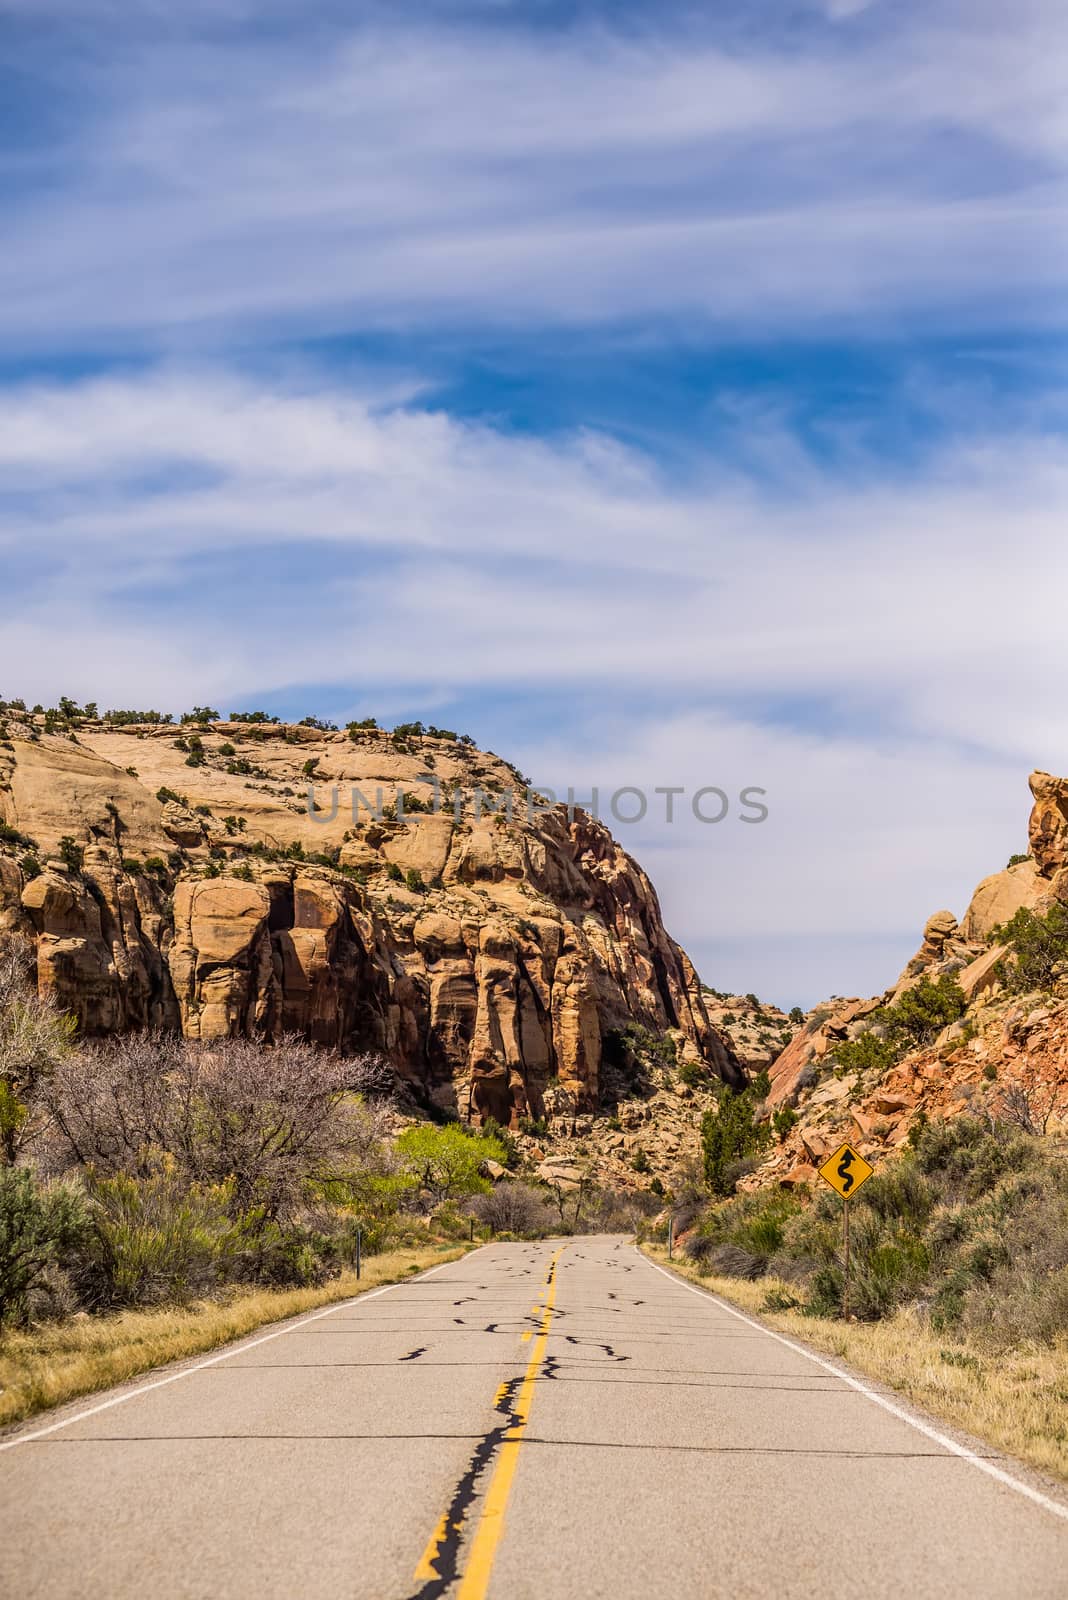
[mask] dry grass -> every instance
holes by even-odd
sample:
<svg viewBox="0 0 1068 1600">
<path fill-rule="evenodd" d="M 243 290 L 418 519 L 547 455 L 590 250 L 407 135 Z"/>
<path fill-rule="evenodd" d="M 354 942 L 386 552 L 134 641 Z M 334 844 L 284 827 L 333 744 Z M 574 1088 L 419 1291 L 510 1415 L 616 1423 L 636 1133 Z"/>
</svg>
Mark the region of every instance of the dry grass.
<svg viewBox="0 0 1068 1600">
<path fill-rule="evenodd" d="M 367 1258 L 359 1283 L 350 1271 L 320 1288 L 246 1291 L 222 1301 L 202 1301 L 189 1306 L 125 1312 L 105 1317 L 82 1316 L 8 1335 L 0 1342 L 0 1426 L 17 1422 L 45 1409 L 116 1384 L 164 1364 L 209 1351 L 262 1326 L 403 1279 L 416 1272 L 462 1256 L 470 1246 L 441 1244 L 391 1252 Z"/>
<path fill-rule="evenodd" d="M 993 1356 L 974 1345 L 932 1332 L 922 1318 L 907 1309 L 882 1322 L 850 1324 L 803 1315 L 796 1311 L 764 1311 L 763 1306 L 769 1290 L 797 1293 L 788 1285 L 766 1278 L 755 1282 L 701 1275 L 692 1264 L 676 1257 L 670 1264 L 675 1271 L 752 1314 L 772 1328 L 839 1359 L 932 1413 L 1040 1470 L 1068 1482 L 1068 1338 L 1051 1347 L 1038 1346 Z M 644 1252 L 661 1264 L 668 1265 L 665 1247 L 643 1244 Z"/>
</svg>

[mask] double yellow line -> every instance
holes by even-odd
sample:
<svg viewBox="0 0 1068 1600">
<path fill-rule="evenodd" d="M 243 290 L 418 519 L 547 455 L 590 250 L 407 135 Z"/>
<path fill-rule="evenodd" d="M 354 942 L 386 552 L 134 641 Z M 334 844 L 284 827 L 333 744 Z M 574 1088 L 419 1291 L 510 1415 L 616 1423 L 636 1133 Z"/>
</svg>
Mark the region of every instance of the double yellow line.
<svg viewBox="0 0 1068 1600">
<path fill-rule="evenodd" d="M 556 1265 L 566 1245 L 553 1254 L 544 1284 L 545 1292 L 541 1303 L 532 1309 L 540 1315 L 533 1348 L 514 1407 L 513 1420 L 504 1437 L 497 1462 L 485 1496 L 481 1514 L 473 1536 L 464 1572 L 457 1593 L 457 1600 L 483 1600 L 487 1593 L 497 1549 L 503 1534 L 505 1515 L 518 1461 L 519 1450 L 530 1413 L 534 1390 L 546 1347 L 556 1295 Z M 417 1582 L 438 1577 L 435 1561 L 446 1532 L 447 1514 L 440 1521 L 429 1542 L 414 1575 Z"/>
</svg>

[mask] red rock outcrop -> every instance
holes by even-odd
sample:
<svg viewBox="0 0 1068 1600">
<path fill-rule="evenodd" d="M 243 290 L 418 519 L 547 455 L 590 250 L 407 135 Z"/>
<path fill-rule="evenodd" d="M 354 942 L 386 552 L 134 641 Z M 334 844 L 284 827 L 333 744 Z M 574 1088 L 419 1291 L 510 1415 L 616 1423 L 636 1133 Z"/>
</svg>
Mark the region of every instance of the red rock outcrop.
<svg viewBox="0 0 1068 1600">
<path fill-rule="evenodd" d="M 937 912 L 927 921 L 921 946 L 892 987 L 868 1000 L 832 1001 L 814 1011 L 771 1067 L 771 1107 L 791 1103 L 799 1112 L 799 1121 L 744 1187 L 810 1182 L 815 1164 L 847 1137 L 872 1161 L 904 1143 L 918 1115 L 935 1120 L 963 1112 L 1020 1119 L 1022 1107 L 1031 1107 L 1037 1126 L 1046 1115 L 1059 1127 L 1068 1126 L 1068 976 L 1054 976 L 1052 1001 L 1013 997 L 1001 985 L 1002 963 L 1013 958 L 1008 946 L 988 942 L 995 929 L 1022 908 L 1044 911 L 1058 898 L 1068 898 L 1068 781 L 1036 771 L 1029 781 L 1034 800 L 1029 832 L 1032 856 L 980 882 L 960 927 L 950 911 Z M 893 1002 L 925 976 L 953 975 L 968 1002 L 965 1017 L 946 1028 L 930 1047 L 909 1051 L 886 1073 L 820 1069 L 840 1041 L 860 1036 L 875 1009 Z"/>
</svg>

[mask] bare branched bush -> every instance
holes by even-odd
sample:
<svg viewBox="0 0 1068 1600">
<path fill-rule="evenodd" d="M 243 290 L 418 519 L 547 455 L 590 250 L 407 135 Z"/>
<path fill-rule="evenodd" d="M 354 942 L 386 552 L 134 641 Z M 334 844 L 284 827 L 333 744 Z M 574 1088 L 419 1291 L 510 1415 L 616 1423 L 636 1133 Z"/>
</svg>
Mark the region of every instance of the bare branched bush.
<svg viewBox="0 0 1068 1600">
<path fill-rule="evenodd" d="M 537 1237 L 552 1232 L 556 1224 L 556 1216 L 537 1189 L 520 1181 L 506 1180 L 497 1185 L 492 1192 L 475 1198 L 472 1202 L 472 1210 L 481 1223 L 495 1232 Z"/>
<path fill-rule="evenodd" d="M 167 1036 L 141 1034 L 121 1037 L 71 1056 L 50 1076 L 43 1091 L 52 1118 L 56 1165 L 91 1165 L 98 1173 L 149 1176 L 161 1152 L 171 1158 L 188 1181 L 203 1185 L 231 1184 L 235 1211 L 257 1209 L 268 1220 L 294 1213 L 308 1180 L 339 1181 L 350 1169 L 364 1169 L 387 1131 L 388 1113 L 363 1101 L 364 1092 L 381 1084 L 380 1064 L 370 1056 L 346 1057 L 319 1050 L 300 1038 L 286 1037 L 271 1047 L 244 1038 L 200 1044 Z"/>
<path fill-rule="evenodd" d="M 56 1068 L 71 1057 L 76 1021 L 60 1012 L 50 1000 L 37 995 L 34 951 L 31 942 L 11 933 L 0 936 L 0 1163 L 10 1164 L 41 1135 L 45 1120 L 40 1091 Z"/>
<path fill-rule="evenodd" d="M 1043 1081 L 1033 1069 L 1019 1079 L 1007 1085 L 1000 1091 L 996 1103 L 996 1114 L 1001 1121 L 1019 1129 L 1028 1136 L 1039 1137 L 1047 1134 L 1051 1121 L 1062 1118 L 1068 1111 L 1068 1086 L 1050 1081 Z"/>
</svg>

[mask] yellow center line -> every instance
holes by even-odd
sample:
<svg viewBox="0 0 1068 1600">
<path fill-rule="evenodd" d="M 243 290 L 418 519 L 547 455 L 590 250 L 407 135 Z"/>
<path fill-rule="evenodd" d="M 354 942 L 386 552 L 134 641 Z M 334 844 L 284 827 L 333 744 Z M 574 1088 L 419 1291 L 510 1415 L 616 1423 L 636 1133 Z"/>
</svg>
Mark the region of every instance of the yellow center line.
<svg viewBox="0 0 1068 1600">
<path fill-rule="evenodd" d="M 566 1246 L 562 1246 L 553 1254 L 545 1284 L 544 1306 L 534 1306 L 533 1311 L 541 1315 L 537 1336 L 514 1407 L 512 1424 L 505 1434 L 496 1466 L 485 1496 L 481 1516 L 474 1532 L 466 1565 L 455 1600 L 485 1600 L 497 1549 L 504 1530 L 504 1517 L 518 1461 L 519 1449 L 530 1412 L 534 1389 L 545 1351 L 556 1294 L 556 1265 Z M 414 1574 L 415 1581 L 423 1581 L 439 1577 L 435 1561 L 447 1533 L 448 1512 L 438 1522 Z M 502 1385 L 496 1392 L 495 1404 L 499 1403 L 506 1386 Z M 532 1338 L 532 1329 L 520 1335 L 524 1342 Z"/>
<path fill-rule="evenodd" d="M 480 1519 L 474 1534 L 464 1574 L 457 1593 L 457 1600 L 483 1600 L 487 1592 L 497 1549 L 504 1530 L 504 1518 L 518 1461 L 519 1449 L 529 1416 L 535 1386 L 544 1355 L 556 1293 L 556 1267 L 565 1245 L 553 1255 L 546 1281 L 546 1291 L 538 1333 L 515 1405 L 514 1420 L 505 1437 L 494 1473 L 487 1491 Z"/>
<path fill-rule="evenodd" d="M 436 1559 L 448 1533 L 448 1512 L 442 1514 L 434 1530 L 414 1573 L 414 1581 L 425 1582 L 439 1577 L 436 1565 Z"/>
</svg>

